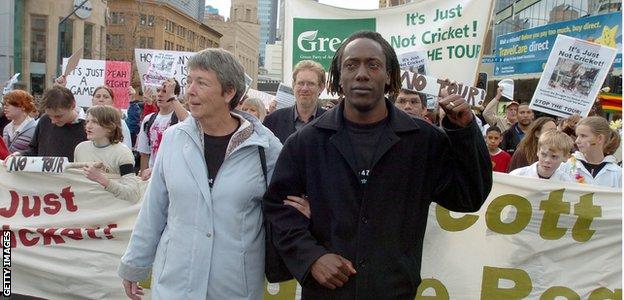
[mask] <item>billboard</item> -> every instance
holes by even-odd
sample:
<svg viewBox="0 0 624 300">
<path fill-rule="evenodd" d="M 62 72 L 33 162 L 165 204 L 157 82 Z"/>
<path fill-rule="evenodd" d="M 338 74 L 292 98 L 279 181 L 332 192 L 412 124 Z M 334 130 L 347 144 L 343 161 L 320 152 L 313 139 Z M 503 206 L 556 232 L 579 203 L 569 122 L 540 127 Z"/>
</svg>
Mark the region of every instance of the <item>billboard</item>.
<svg viewBox="0 0 624 300">
<path fill-rule="evenodd" d="M 622 27 L 622 12 L 616 12 L 556 23 L 498 36 L 496 40 L 496 49 L 499 59 L 495 60 L 494 76 L 503 76 L 543 72 L 545 65 L 555 41 L 556 37 L 560 34 L 579 39 L 585 40 L 613 48 L 619 49 L 613 67 L 621 69 Z"/>
</svg>

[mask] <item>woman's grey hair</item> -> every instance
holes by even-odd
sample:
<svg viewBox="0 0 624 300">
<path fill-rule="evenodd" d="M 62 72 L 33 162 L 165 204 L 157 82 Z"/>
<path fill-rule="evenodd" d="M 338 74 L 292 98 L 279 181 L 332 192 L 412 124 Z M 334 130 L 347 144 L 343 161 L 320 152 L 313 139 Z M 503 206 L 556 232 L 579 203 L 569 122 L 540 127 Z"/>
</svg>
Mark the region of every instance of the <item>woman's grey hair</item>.
<svg viewBox="0 0 624 300">
<path fill-rule="evenodd" d="M 188 69 L 196 69 L 215 72 L 220 83 L 223 89 L 223 93 L 233 89 L 237 92 L 229 104 L 230 111 L 237 106 L 245 91 L 245 85 L 244 68 L 235 58 L 231 53 L 225 50 L 216 48 L 211 48 L 200 51 L 189 59 L 188 64 Z"/>
<path fill-rule="evenodd" d="M 267 112 L 266 108 L 264 104 L 261 99 L 255 98 L 248 98 L 244 100 L 244 104 L 249 104 L 255 106 L 257 111 L 258 111 L 260 121 L 263 122 L 267 114 Z"/>
</svg>

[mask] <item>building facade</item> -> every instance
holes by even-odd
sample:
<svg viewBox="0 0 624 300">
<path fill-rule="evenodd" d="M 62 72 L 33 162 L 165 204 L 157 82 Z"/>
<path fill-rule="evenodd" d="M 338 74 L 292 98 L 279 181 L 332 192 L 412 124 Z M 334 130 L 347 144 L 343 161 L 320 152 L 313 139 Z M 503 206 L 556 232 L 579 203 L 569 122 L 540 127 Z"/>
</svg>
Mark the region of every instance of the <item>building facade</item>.
<svg viewBox="0 0 624 300">
<path fill-rule="evenodd" d="M 140 48 L 195 52 L 207 48 L 218 48 L 221 44 L 222 34 L 175 7 L 162 1 L 144 0 L 108 0 L 110 20 L 108 24 L 107 41 L 107 60 L 134 61 L 134 48 Z M 137 72 L 133 72 L 133 84 L 137 84 L 139 80 Z M 135 70 L 136 65 L 132 64 Z"/>
<path fill-rule="evenodd" d="M 265 56 L 266 48 L 267 44 L 274 44 L 276 39 L 277 22 L 278 12 L 278 0 L 258 0 L 258 19 L 260 26 L 260 35 L 259 37 L 260 41 L 259 45 L 260 55 L 260 65 L 263 66 L 265 65 Z"/>
<path fill-rule="evenodd" d="M 257 6 L 255 1 L 251 0 L 233 0 L 230 11 L 230 19 L 226 22 L 212 18 L 205 18 L 204 23 L 210 27 L 223 34 L 221 41 L 221 48 L 229 51 L 236 57 L 243 66 L 247 74 L 254 79 L 251 87 L 256 87 L 258 78 L 259 68 L 258 60 L 259 58 L 259 26 L 257 16 Z"/>
<path fill-rule="evenodd" d="M 15 73 L 14 62 L 14 47 L 13 49 L 14 30 L 0 30 L 0 83 L 4 83 L 6 81 Z M 14 28 L 15 15 L 15 0 L 0 1 L 0 28 L 5 28 L 10 29 Z"/>
<path fill-rule="evenodd" d="M 283 46 L 282 41 L 277 41 L 273 44 L 266 45 L 266 53 L 265 68 L 267 71 L 266 77 L 278 80 L 282 80 L 283 64 Z"/>
<path fill-rule="evenodd" d="M 205 7 L 205 0 L 158 0 L 154 2 L 159 2 L 162 4 L 167 4 L 173 7 L 187 15 L 193 17 L 196 21 L 200 22 L 204 19 Z"/>
<path fill-rule="evenodd" d="M 94 59 L 106 59 L 106 12 L 107 4 L 105 0 L 88 0 L 89 13 L 87 17 L 83 19 L 74 14 L 60 27 L 59 22 L 74 10 L 74 0 L 15 0 L 15 16 L 14 31 L 14 59 L 13 70 L 8 73 L 21 73 L 20 80 L 33 95 L 42 94 L 46 87 L 50 87 L 56 77 L 57 68 L 60 64 L 57 54 L 59 48 L 62 57 L 69 57 L 75 51 L 84 46 L 83 58 Z"/>
</svg>

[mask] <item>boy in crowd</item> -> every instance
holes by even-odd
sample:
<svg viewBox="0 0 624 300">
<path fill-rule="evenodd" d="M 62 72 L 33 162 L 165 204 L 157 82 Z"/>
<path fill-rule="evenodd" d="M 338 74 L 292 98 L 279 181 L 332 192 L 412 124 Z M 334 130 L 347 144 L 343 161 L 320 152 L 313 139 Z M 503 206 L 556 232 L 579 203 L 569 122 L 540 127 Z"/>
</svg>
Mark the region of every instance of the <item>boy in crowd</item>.
<svg viewBox="0 0 624 300">
<path fill-rule="evenodd" d="M 492 161 L 493 171 L 498 172 L 507 173 L 508 166 L 511 159 L 511 155 L 499 148 L 499 146 L 502 140 L 501 137 L 501 130 L 496 126 L 492 126 L 487 129 L 486 134 L 486 143 Z"/>
<path fill-rule="evenodd" d="M 558 169 L 560 164 L 568 159 L 570 153 L 574 143 L 568 135 L 562 132 L 555 130 L 551 130 L 543 133 L 538 140 L 538 151 L 537 153 L 538 161 L 529 166 L 513 170 L 510 174 L 514 175 L 545 179 L 552 179 L 560 181 L 574 181 L 574 178 L 569 174 Z"/>
<path fill-rule="evenodd" d="M 411 90 L 405 88 L 401 88 L 399 94 L 396 99 L 394 103 L 398 108 L 404 111 L 411 116 L 426 119 L 425 115 L 427 112 L 427 100 L 425 95 L 421 93 Z"/>
<path fill-rule="evenodd" d="M 62 86 L 56 85 L 44 92 L 42 100 L 41 107 L 45 110 L 45 114 L 39 120 L 28 150 L 22 152 L 21 155 L 32 156 L 53 156 L 68 157 L 69 161 L 73 161 L 74 157 L 74 150 L 77 145 L 83 141 L 87 140 L 85 129 L 85 120 L 80 118 L 76 110 L 76 102 L 74 96 L 70 90 Z"/>
</svg>

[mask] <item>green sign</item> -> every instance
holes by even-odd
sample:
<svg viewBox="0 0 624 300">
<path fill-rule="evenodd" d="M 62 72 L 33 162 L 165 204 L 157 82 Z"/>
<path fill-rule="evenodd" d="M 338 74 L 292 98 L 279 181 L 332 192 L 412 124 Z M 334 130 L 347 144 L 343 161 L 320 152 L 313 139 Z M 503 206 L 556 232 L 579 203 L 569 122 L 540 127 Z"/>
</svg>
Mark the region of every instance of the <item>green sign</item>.
<svg viewBox="0 0 624 300">
<path fill-rule="evenodd" d="M 374 18 L 354 19 L 314 19 L 294 18 L 293 23 L 293 68 L 300 60 L 313 60 L 319 62 L 327 71 L 335 53 L 346 38 L 356 31 L 365 30 L 376 31 L 376 22 Z"/>
</svg>

